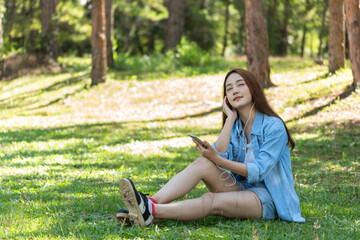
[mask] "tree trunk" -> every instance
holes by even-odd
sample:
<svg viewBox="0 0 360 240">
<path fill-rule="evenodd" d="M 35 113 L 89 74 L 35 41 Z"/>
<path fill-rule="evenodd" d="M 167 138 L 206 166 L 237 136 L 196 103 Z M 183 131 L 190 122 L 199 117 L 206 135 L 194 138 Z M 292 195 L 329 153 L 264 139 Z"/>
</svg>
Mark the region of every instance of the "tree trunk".
<svg viewBox="0 0 360 240">
<path fill-rule="evenodd" d="M 329 0 L 329 9 L 330 13 L 329 20 L 329 51 L 328 49 L 329 55 L 329 72 L 334 72 L 339 69 L 345 67 L 345 17 L 343 0 Z"/>
<path fill-rule="evenodd" d="M 290 7 L 290 3 L 289 0 L 285 0 L 284 13 L 284 17 L 282 35 L 282 39 L 281 43 L 280 52 L 281 56 L 287 56 L 288 42 L 287 37 L 288 39 L 288 23 Z"/>
<path fill-rule="evenodd" d="M 112 41 L 114 25 L 114 13 L 112 9 L 112 0 L 105 0 L 105 6 L 106 26 L 106 38 L 107 58 L 107 65 L 112 67 L 113 65 L 113 45 Z"/>
<path fill-rule="evenodd" d="M 139 31 L 138 27 L 136 25 L 136 28 L 134 34 L 134 44 L 136 47 L 136 51 L 139 51 L 141 55 L 144 55 L 144 50 L 140 40 Z"/>
<path fill-rule="evenodd" d="M 16 1 L 12 1 L 8 0 L 6 1 L 5 2 L 5 9 L 6 7 L 5 15 L 6 23 L 4 27 L 4 36 L 9 36 L 12 29 L 12 27 L 14 23 L 16 12 Z"/>
<path fill-rule="evenodd" d="M 166 33 L 165 46 L 164 50 L 166 51 L 174 48 L 180 43 L 182 35 L 184 23 L 184 9 L 185 5 L 184 0 L 170 0 L 168 3 L 168 9 L 169 15 L 167 23 Z"/>
<path fill-rule="evenodd" d="M 304 56 L 304 52 L 306 37 L 307 30 L 306 23 L 305 23 L 303 27 L 303 34 L 301 44 L 301 52 L 300 54 L 303 59 Z"/>
<path fill-rule="evenodd" d="M 150 54 L 155 48 L 155 41 L 153 31 L 154 27 L 154 23 L 150 20 L 148 21 L 148 25 L 147 42 L 147 52 Z"/>
<path fill-rule="evenodd" d="M 3 46 L 3 32 L 2 23 L 3 13 L 1 7 L 0 10 L 0 50 Z"/>
<path fill-rule="evenodd" d="M 268 32 L 266 23 L 265 14 L 264 4 L 263 0 L 245 0 L 246 29 L 247 35 L 247 60 L 248 70 L 254 74 L 263 87 L 268 87 L 273 85 L 270 80 L 270 68 L 268 60 L 269 54 Z"/>
<path fill-rule="evenodd" d="M 228 0 L 226 1 L 225 16 L 225 29 L 223 41 L 223 45 L 222 56 L 226 55 L 225 54 L 225 52 L 227 45 L 227 40 L 228 30 L 229 14 L 229 7 L 230 1 Z"/>
<path fill-rule="evenodd" d="M 21 28 L 20 28 L 22 32 L 22 41 L 23 49 L 26 49 L 26 40 L 27 36 L 26 31 L 28 27 L 26 26 L 28 23 L 26 16 L 27 15 L 26 6 L 26 0 L 23 0 L 22 4 L 21 15 L 22 16 L 24 17 L 23 24 L 21 24 Z"/>
<path fill-rule="evenodd" d="M 306 21 L 304 21 L 302 41 L 301 44 L 301 54 L 300 54 L 303 59 L 304 56 L 304 51 L 305 47 L 306 39 L 307 30 Z M 306 0 L 306 11 L 305 15 L 310 9 L 310 0 Z"/>
<path fill-rule="evenodd" d="M 123 48 L 125 53 L 129 51 L 130 51 L 131 45 L 131 36 L 132 22 L 129 18 L 130 17 L 123 17 L 122 22 L 122 27 L 121 25 L 122 31 L 120 32 L 123 32 L 125 36 L 124 37 L 123 44 Z"/>
<path fill-rule="evenodd" d="M 313 46 L 313 37 L 314 36 L 310 35 L 310 57 L 313 58 L 314 57 Z"/>
<path fill-rule="evenodd" d="M 41 34 L 42 40 L 42 51 L 56 61 L 57 61 L 58 54 L 57 37 L 57 22 L 55 18 L 54 17 L 56 14 L 56 10 L 57 0 L 41 0 L 40 5 L 41 3 L 42 15 L 42 30 Z"/>
<path fill-rule="evenodd" d="M 91 38 L 92 52 L 92 69 L 91 73 L 92 85 L 96 85 L 99 83 L 105 82 L 106 78 L 107 57 L 106 38 L 106 30 L 105 7 L 105 0 L 92 0 L 92 34 Z"/>
<path fill-rule="evenodd" d="M 34 7 L 36 3 L 36 0 L 29 0 L 29 11 L 27 12 L 29 12 L 28 16 L 29 14 L 29 19 L 32 19 L 33 17 L 34 11 Z"/>
<path fill-rule="evenodd" d="M 246 26 L 245 19 L 245 11 L 244 14 L 241 15 L 240 20 L 240 24 L 239 28 L 240 32 L 240 53 L 244 55 L 246 54 L 246 31 L 245 24 Z"/>
<path fill-rule="evenodd" d="M 326 13 L 328 8 L 326 5 L 324 9 L 323 8 L 322 20 L 321 31 L 320 29 L 319 40 L 320 42 L 318 52 L 318 58 L 320 58 L 322 54 L 323 37 L 325 29 L 325 25 Z"/>
<path fill-rule="evenodd" d="M 38 30 L 34 29 L 32 29 L 28 31 L 27 41 L 26 48 L 26 49 L 30 49 L 33 52 L 36 47 L 36 39 L 38 34 Z M 38 0 L 29 0 L 29 5 L 28 16 L 29 22 L 31 25 L 34 17 L 34 13 L 35 9 L 34 8 L 37 1 Z"/>
<path fill-rule="evenodd" d="M 353 85 L 355 88 L 360 85 L 360 47 L 359 49 L 360 43 L 360 9 L 359 0 L 345 0 L 346 25 L 348 34 L 349 44 L 349 48 L 351 64 L 352 71 L 354 80 Z"/>
</svg>

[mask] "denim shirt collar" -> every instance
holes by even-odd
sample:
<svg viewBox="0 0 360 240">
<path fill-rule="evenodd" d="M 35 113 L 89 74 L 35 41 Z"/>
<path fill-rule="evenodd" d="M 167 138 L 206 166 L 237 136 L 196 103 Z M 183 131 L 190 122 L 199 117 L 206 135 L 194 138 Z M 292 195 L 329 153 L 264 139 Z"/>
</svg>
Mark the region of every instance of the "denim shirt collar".
<svg viewBox="0 0 360 240">
<path fill-rule="evenodd" d="M 258 111 L 256 111 L 256 115 L 254 120 L 251 132 L 250 136 L 251 135 L 261 135 L 261 127 L 263 122 L 264 114 Z M 236 125 L 237 130 L 237 134 L 238 136 L 242 134 L 243 130 L 240 118 L 238 118 Z"/>
</svg>

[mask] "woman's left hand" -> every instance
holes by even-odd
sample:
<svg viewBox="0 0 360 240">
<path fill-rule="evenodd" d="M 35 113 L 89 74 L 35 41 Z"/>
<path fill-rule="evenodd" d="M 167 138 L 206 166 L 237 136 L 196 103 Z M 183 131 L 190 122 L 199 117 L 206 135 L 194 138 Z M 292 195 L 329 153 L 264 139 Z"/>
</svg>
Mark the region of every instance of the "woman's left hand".
<svg viewBox="0 0 360 240">
<path fill-rule="evenodd" d="M 207 148 L 206 148 L 199 143 L 193 140 L 193 141 L 196 145 L 196 149 L 201 153 L 203 157 L 205 157 L 210 160 L 216 164 L 217 156 L 219 156 L 219 155 L 215 148 L 214 148 L 206 141 L 204 141 L 204 143 Z"/>
</svg>

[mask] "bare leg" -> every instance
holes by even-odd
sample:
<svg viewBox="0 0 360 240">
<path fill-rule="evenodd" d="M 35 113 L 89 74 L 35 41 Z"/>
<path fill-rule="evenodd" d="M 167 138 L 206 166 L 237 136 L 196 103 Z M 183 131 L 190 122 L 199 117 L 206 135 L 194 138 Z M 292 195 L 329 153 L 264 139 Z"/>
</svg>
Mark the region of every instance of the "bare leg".
<svg viewBox="0 0 360 240">
<path fill-rule="evenodd" d="M 209 215 L 218 215 L 230 218 L 239 218 L 244 219 L 248 218 L 253 219 L 260 219 L 262 216 L 262 207 L 261 202 L 255 193 L 251 191 L 237 191 L 233 192 L 212 193 L 210 192 L 205 194 L 199 198 L 186 200 L 167 204 L 155 204 L 156 219 L 190 220 L 197 220 Z"/>
<path fill-rule="evenodd" d="M 182 197 L 193 189 L 199 182 L 201 180 L 204 182 L 211 192 L 222 192 L 237 191 L 238 189 L 237 184 L 231 185 L 233 183 L 233 179 L 229 178 L 226 180 L 220 180 L 219 176 L 223 173 L 223 170 L 219 169 L 215 164 L 206 158 L 200 157 L 175 176 L 162 188 L 154 195 L 152 197 L 159 203 L 168 203 L 173 201 Z"/>
</svg>

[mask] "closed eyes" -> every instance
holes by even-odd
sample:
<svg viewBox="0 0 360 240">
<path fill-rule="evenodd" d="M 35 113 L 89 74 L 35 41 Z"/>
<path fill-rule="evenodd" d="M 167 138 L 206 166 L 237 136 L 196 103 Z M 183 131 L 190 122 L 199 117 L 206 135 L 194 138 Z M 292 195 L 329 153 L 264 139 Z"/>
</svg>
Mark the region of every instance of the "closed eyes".
<svg viewBox="0 0 360 240">
<path fill-rule="evenodd" d="M 232 90 L 234 88 L 230 87 L 225 90 L 228 92 Z M 246 84 L 242 83 L 240 83 L 236 85 L 239 87 L 240 87 Z"/>
</svg>

